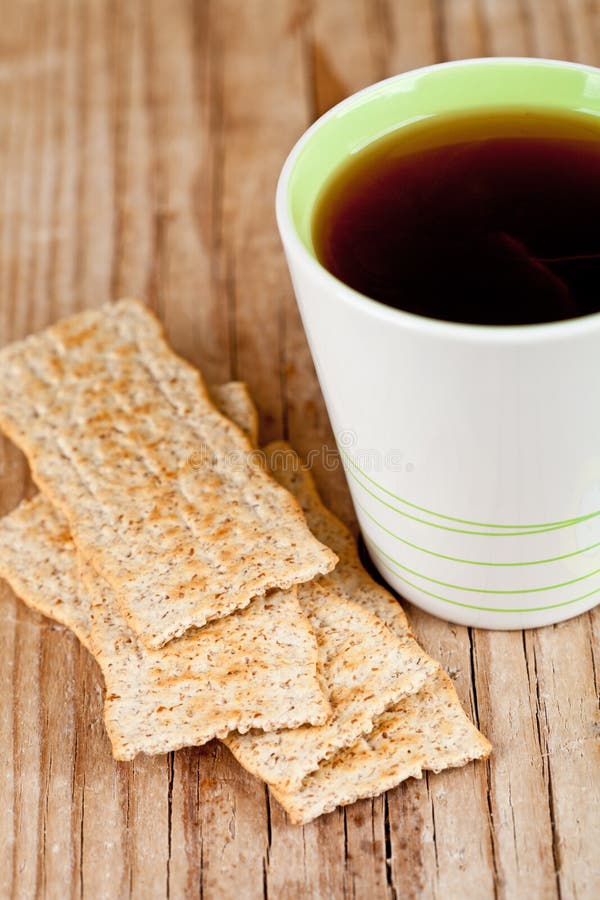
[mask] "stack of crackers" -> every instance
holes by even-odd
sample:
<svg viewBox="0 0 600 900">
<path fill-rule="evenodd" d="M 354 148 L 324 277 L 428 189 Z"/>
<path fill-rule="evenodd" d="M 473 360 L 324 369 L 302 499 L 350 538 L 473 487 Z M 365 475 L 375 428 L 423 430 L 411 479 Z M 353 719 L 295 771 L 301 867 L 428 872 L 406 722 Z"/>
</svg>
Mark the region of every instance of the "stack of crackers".
<svg viewBox="0 0 600 900">
<path fill-rule="evenodd" d="M 159 754 L 221 738 L 245 768 L 267 783 L 294 823 L 305 823 L 341 805 L 377 795 L 406 779 L 489 756 L 490 745 L 465 716 L 449 677 L 415 642 L 399 603 L 363 571 L 351 534 L 322 504 L 310 475 L 289 446 L 277 442 L 257 452 L 257 415 L 244 385 L 235 383 L 208 390 L 198 372 L 170 351 L 158 322 L 140 302 L 127 299 L 92 312 L 84 312 L 0 351 L 0 426 L 26 454 L 40 492 L 0 521 L 0 572 L 25 603 L 72 630 L 98 661 L 105 683 L 104 719 L 115 759 L 128 761 L 139 753 Z"/>
</svg>

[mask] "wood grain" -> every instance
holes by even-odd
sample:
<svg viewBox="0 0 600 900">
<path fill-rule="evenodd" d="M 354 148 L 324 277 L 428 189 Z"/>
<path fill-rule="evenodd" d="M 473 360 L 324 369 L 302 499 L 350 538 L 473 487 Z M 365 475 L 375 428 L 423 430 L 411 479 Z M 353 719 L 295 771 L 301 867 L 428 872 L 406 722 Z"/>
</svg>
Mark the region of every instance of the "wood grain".
<svg viewBox="0 0 600 900">
<path fill-rule="evenodd" d="M 595 0 L 140 0 L 0 0 L 0 343 L 16 339 L 68 312 L 128 293 L 146 297 L 162 315 L 175 348 L 201 366 L 208 380 L 247 379 L 260 407 L 262 438 L 288 437 L 301 453 L 334 446 L 274 227 L 273 194 L 278 171 L 289 147 L 310 121 L 345 95 L 391 73 L 447 58 L 492 54 L 555 56 L 600 64 L 600 4 Z M 486 633 L 448 625 L 410 609 L 417 636 L 451 673 L 462 700 L 496 746 L 491 762 L 405 784 L 385 797 L 359 803 L 303 828 L 292 828 L 260 784 L 241 770 L 220 744 L 122 765 L 111 760 L 101 721 L 101 684 L 95 664 L 69 633 L 21 606 L 5 585 L 0 585 L 0 897 L 179 898 L 470 898 L 592 898 L 600 895 L 598 792 L 598 686 L 600 609 L 561 625 L 531 633 Z M 0 513 L 10 509 L 33 488 L 20 453 L 0 438 Z M 350 524 L 355 525 L 343 477 L 323 450 L 315 463 L 316 478 L 328 503 Z"/>
</svg>

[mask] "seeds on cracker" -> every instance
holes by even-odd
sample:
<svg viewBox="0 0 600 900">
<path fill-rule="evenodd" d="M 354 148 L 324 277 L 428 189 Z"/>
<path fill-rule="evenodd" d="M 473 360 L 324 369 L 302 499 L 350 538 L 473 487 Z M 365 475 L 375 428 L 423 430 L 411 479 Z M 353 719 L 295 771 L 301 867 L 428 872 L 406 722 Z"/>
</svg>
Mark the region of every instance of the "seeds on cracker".
<svg viewBox="0 0 600 900">
<path fill-rule="evenodd" d="M 283 788 L 298 788 L 306 776 L 341 748 L 352 745 L 358 737 L 371 731 L 375 718 L 401 698 L 418 690 L 436 665 L 412 638 L 398 639 L 384 623 L 363 607 L 347 600 L 330 585 L 323 585 L 317 580 L 298 588 L 300 606 L 310 622 L 318 641 L 320 668 L 324 689 L 333 709 L 331 721 L 319 727 L 305 727 L 273 733 L 230 734 L 224 741 L 244 767 L 273 786 Z"/>
<path fill-rule="evenodd" d="M 17 508 L 0 520 L 0 577 L 4 577 L 25 604 L 73 631 L 88 650 L 91 624 L 89 605 L 77 591 L 75 565 L 76 550 L 67 522 L 41 492 L 30 500 L 23 500 Z M 257 439 L 257 414 L 245 384 L 237 381 L 211 387 L 211 395 L 217 408 L 240 427 L 255 444 Z"/>
<path fill-rule="evenodd" d="M 331 575 L 331 581 L 337 591 L 347 598 L 364 606 L 376 615 L 400 636 L 411 634 L 407 619 L 402 607 L 389 591 L 373 580 L 363 566 L 360 560 L 355 539 L 349 530 L 323 503 L 310 473 L 290 445 L 282 441 L 274 441 L 264 448 L 266 463 L 273 477 L 294 496 L 302 508 L 312 533 L 335 552 L 339 561 Z M 325 576 L 321 583 L 329 583 L 329 576 Z"/>
<path fill-rule="evenodd" d="M 449 677 L 414 643 L 402 608 L 386 590 L 375 584 L 361 566 L 352 535 L 323 505 L 310 476 L 287 445 L 279 443 L 266 448 L 267 462 L 278 481 L 296 496 L 315 535 L 339 555 L 337 569 L 295 589 L 256 599 L 249 606 L 157 649 L 148 649 L 130 630 L 111 587 L 81 558 L 78 584 L 77 551 L 65 519 L 43 494 L 25 503 L 0 522 L 0 571 L 29 605 L 70 627 L 96 655 L 106 678 L 105 720 L 116 758 L 129 759 L 139 752 L 158 753 L 225 735 L 234 727 L 248 734 L 230 734 L 224 739 L 247 768 L 266 779 L 293 823 L 305 823 L 337 806 L 376 795 L 427 769 L 437 771 L 489 755 L 490 745 L 465 716 Z M 257 416 L 244 385 L 232 384 L 212 389 L 215 402 L 256 443 Z M 319 690 L 319 682 L 331 699 L 331 718 L 324 722 L 330 708 Z M 256 727 L 286 729 L 262 733 Z"/>
<path fill-rule="evenodd" d="M 6 579 L 16 594 L 27 605 L 73 631 L 84 646 L 89 649 L 90 630 L 91 626 L 89 605 L 77 592 L 76 550 L 68 525 L 44 495 L 39 493 L 32 500 L 22 501 L 17 508 L 0 520 L 0 576 Z"/>
<path fill-rule="evenodd" d="M 305 728 L 273 734 L 230 735 L 224 741 L 243 766 L 273 786 L 283 789 L 298 788 L 306 776 L 340 749 L 352 745 L 357 738 L 371 730 L 375 718 L 401 698 L 418 690 L 438 665 L 416 643 L 406 628 L 397 635 L 360 600 L 372 595 L 375 610 L 383 605 L 382 591 L 366 574 L 358 561 L 355 543 L 343 525 L 325 509 L 319 498 L 311 478 L 287 444 L 275 443 L 264 449 L 266 460 L 276 478 L 305 499 L 310 498 L 311 525 L 318 534 L 323 522 L 327 523 L 328 535 L 338 549 L 340 562 L 332 573 L 299 586 L 298 595 L 301 607 L 310 620 L 318 640 L 322 678 L 333 709 L 332 721 L 318 728 Z M 388 594 L 385 603 L 400 607 Z M 397 618 L 405 625 L 403 613 Z M 359 602 L 349 599 L 355 594 Z"/>
</svg>

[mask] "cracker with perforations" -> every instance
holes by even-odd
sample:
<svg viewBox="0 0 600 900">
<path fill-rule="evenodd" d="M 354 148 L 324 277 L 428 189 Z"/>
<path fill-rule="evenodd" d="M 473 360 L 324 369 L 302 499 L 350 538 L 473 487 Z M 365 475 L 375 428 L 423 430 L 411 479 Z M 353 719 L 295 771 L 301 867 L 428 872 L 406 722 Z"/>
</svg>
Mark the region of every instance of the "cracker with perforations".
<svg viewBox="0 0 600 900">
<path fill-rule="evenodd" d="M 83 644 L 91 649 L 98 661 L 106 682 L 105 721 L 116 759 L 131 759 L 138 753 L 160 753 L 222 737 L 232 730 L 292 728 L 307 722 L 318 724 L 326 721 L 331 709 L 321 690 L 317 669 L 317 646 L 310 625 L 300 609 L 295 588 L 255 599 L 248 607 L 187 634 L 155 650 L 146 649 L 127 626 L 109 585 L 84 563 L 79 581 L 76 549 L 60 514 L 41 493 L 0 521 L 0 571 L 27 604 L 73 629 Z"/>
<path fill-rule="evenodd" d="M 199 746 L 213 738 L 257 728 L 272 732 L 306 723 L 319 724 L 329 717 L 329 706 L 317 678 L 317 648 L 312 631 L 299 606 L 295 588 L 270 592 L 267 596 L 256 598 L 248 607 L 187 634 L 154 651 L 144 647 L 128 627 L 110 586 L 86 563 L 81 568 L 82 585 L 79 590 L 87 593 L 92 618 L 91 647 L 103 673 L 106 687 L 104 718 L 116 760 L 132 759 L 137 753 L 159 754 L 187 746 Z"/>
<path fill-rule="evenodd" d="M 224 742 L 244 767 L 277 789 L 290 790 L 299 788 L 305 777 L 342 748 L 351 746 L 360 736 L 370 731 L 377 716 L 392 706 L 400 699 L 419 690 L 438 666 L 413 639 L 400 606 L 372 581 L 358 562 L 355 545 L 349 533 L 323 506 L 307 472 L 301 468 L 297 455 L 286 444 L 274 443 L 264 449 L 267 466 L 287 488 L 302 495 L 313 516 L 316 533 L 326 525 L 328 537 L 336 546 L 340 561 L 334 572 L 298 586 L 298 599 L 317 637 L 324 688 L 334 711 L 331 721 L 317 728 L 303 727 L 271 734 L 251 732 L 242 736 L 232 732 Z M 377 614 L 384 608 L 390 621 L 403 623 L 395 633 Z M 398 611 L 389 608 L 391 602 Z"/>
<path fill-rule="evenodd" d="M 362 798 L 377 796 L 409 777 L 420 777 L 424 769 L 436 772 L 490 756 L 491 745 L 469 720 L 463 710 L 451 680 L 437 664 L 418 691 L 404 698 L 377 718 L 371 731 L 363 735 L 353 744 L 324 761 L 297 786 L 270 785 L 272 792 L 296 824 L 305 823 L 324 813 Z M 401 640 L 410 635 L 406 617 L 400 605 L 388 591 L 373 580 L 361 565 L 354 540 L 348 529 L 322 503 L 311 475 L 288 445 L 278 441 L 265 449 L 268 465 L 278 481 L 293 493 L 300 502 L 312 532 L 336 552 L 339 562 L 334 572 L 318 579 L 318 583 L 331 584 L 344 596 L 352 598 L 385 621 Z"/>
<path fill-rule="evenodd" d="M 400 699 L 418 690 L 438 665 L 410 638 L 399 639 L 378 617 L 359 605 L 348 600 L 329 585 L 323 585 L 317 580 L 298 587 L 300 607 L 309 620 L 318 642 L 320 668 L 324 691 L 334 711 L 330 721 L 318 727 L 303 726 L 297 729 L 268 733 L 253 731 L 243 735 L 232 733 L 224 741 L 242 766 L 272 786 L 282 789 L 298 789 L 306 776 L 342 748 L 351 746 L 359 736 L 370 732 L 377 716 Z"/>
<path fill-rule="evenodd" d="M 76 551 L 67 522 L 41 492 L 30 500 L 22 501 L 17 508 L 0 520 L 0 577 L 4 577 L 25 604 L 73 631 L 84 646 L 88 649 L 91 624 L 89 607 L 86 596 L 80 596 L 76 589 L 74 567 Z M 258 432 L 257 414 L 245 383 L 231 382 L 210 388 L 215 405 L 247 434 L 252 443 L 256 444 Z"/>
<path fill-rule="evenodd" d="M 72 629 L 97 658 L 106 682 L 105 721 L 116 759 L 130 759 L 140 752 L 155 754 L 201 743 L 234 729 L 295 727 L 306 722 L 323 723 L 331 711 L 318 681 L 316 642 L 293 589 L 259 598 L 245 609 L 193 631 L 157 650 L 147 650 L 129 629 L 109 585 L 100 578 L 89 565 L 81 565 L 78 577 L 77 551 L 64 518 L 41 493 L 0 520 L 0 572 L 28 605 Z M 230 384 L 213 389 L 216 403 L 252 435 L 255 431 L 255 413 L 244 385 Z"/>
<path fill-rule="evenodd" d="M 403 608 L 388 590 L 373 580 L 363 566 L 358 555 L 356 540 L 347 527 L 323 504 L 310 473 L 290 445 L 282 441 L 275 441 L 264 448 L 265 459 L 271 473 L 300 503 L 309 526 L 315 536 L 334 551 L 339 561 L 332 573 L 318 580 L 322 583 L 330 583 L 347 598 L 364 606 L 375 614 L 400 636 L 412 634 Z"/>
<path fill-rule="evenodd" d="M 241 609 L 272 588 L 287 588 L 333 569 L 336 555 L 311 535 L 297 502 L 264 471 L 257 461 L 247 437 L 215 408 L 199 373 L 172 352 L 155 317 L 138 301 L 124 300 L 113 305 L 78 314 L 0 351 L 0 425 L 28 456 L 36 482 L 66 518 L 79 551 L 111 585 L 129 625 L 148 648 L 157 648 L 188 630 Z"/>
<path fill-rule="evenodd" d="M 438 773 L 447 768 L 460 767 L 473 760 L 487 758 L 492 747 L 465 715 L 449 676 L 440 667 L 420 690 L 402 700 L 391 710 L 381 715 L 370 733 L 362 737 L 352 746 L 322 764 L 295 791 L 272 788 L 273 794 L 286 811 L 294 824 L 304 824 L 325 813 L 363 798 L 374 797 L 396 786 L 409 777 L 420 778 L 424 769 Z"/>
<path fill-rule="evenodd" d="M 8 582 L 15 593 L 25 604 L 73 631 L 84 646 L 90 650 L 90 612 L 87 598 L 80 596 L 77 589 L 76 551 L 67 522 L 43 494 L 39 493 L 30 500 L 24 500 L 10 513 L 0 519 L 0 576 Z"/>
</svg>

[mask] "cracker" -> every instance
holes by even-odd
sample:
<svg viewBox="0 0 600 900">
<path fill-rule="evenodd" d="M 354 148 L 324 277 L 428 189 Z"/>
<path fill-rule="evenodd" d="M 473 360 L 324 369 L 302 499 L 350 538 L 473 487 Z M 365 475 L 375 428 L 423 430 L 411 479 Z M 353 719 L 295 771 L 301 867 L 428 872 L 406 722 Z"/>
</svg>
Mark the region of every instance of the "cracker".
<svg viewBox="0 0 600 900">
<path fill-rule="evenodd" d="M 488 756 L 492 747 L 465 715 L 451 680 L 438 665 L 419 691 L 407 697 L 377 718 L 372 733 L 363 736 L 351 747 L 341 750 L 305 778 L 302 785 L 294 789 L 273 786 L 272 791 L 294 823 L 304 823 L 324 813 L 362 798 L 376 796 L 410 777 L 420 777 L 423 770 L 439 771 Z M 267 462 L 278 481 L 294 494 L 300 503 L 313 533 L 335 551 L 340 559 L 335 571 L 319 579 L 323 583 L 333 582 L 344 596 L 353 598 L 387 623 L 401 640 L 411 633 L 404 612 L 392 595 L 370 577 L 361 564 L 353 537 L 348 529 L 323 505 L 310 474 L 287 443 L 277 442 L 265 448 Z"/>
<path fill-rule="evenodd" d="M 84 646 L 89 649 L 90 629 L 91 625 L 89 605 L 77 592 L 76 549 L 66 522 L 44 495 L 40 493 L 30 500 L 21 502 L 17 508 L 0 520 L 0 576 L 6 579 L 15 593 L 29 606 L 73 631 Z"/>
<path fill-rule="evenodd" d="M 211 385 L 210 390 L 210 395 L 217 409 L 226 417 L 236 424 L 244 433 L 254 448 L 258 445 L 259 426 L 258 413 L 249 392 L 247 385 L 243 382 L 228 382 L 220 385 Z"/>
<path fill-rule="evenodd" d="M 342 748 L 351 746 L 360 735 L 370 732 L 376 717 L 403 697 L 419 690 L 438 666 L 412 638 L 399 604 L 393 601 L 394 609 L 388 609 L 391 599 L 387 593 L 370 579 L 358 561 L 355 545 L 346 529 L 323 506 L 307 472 L 300 469 L 298 457 L 287 445 L 277 443 L 265 448 L 266 463 L 287 487 L 302 494 L 317 530 L 326 521 L 328 536 L 336 545 L 340 560 L 333 573 L 298 586 L 298 599 L 317 636 L 324 687 L 333 709 L 332 721 L 317 728 L 304 727 L 275 734 L 250 733 L 243 736 L 231 734 L 224 741 L 243 767 L 280 790 L 291 790 L 299 787 L 305 777 Z M 402 622 L 396 634 L 375 614 L 385 607 L 389 620 Z M 296 469 L 294 479 L 288 476 Z"/>
<path fill-rule="evenodd" d="M 276 441 L 263 448 L 269 469 L 278 482 L 294 495 L 300 504 L 312 533 L 335 552 L 339 560 L 335 570 L 330 577 L 337 590 L 347 598 L 361 604 L 375 614 L 400 636 L 410 634 L 410 628 L 402 606 L 387 590 L 371 578 L 361 563 L 355 538 L 347 527 L 323 504 L 310 473 L 293 449 L 286 442 Z"/>
<path fill-rule="evenodd" d="M 64 520 L 41 493 L 0 522 L 2 573 L 27 603 L 76 631 L 77 636 L 95 655 L 106 682 L 105 721 L 116 759 L 131 759 L 138 753 L 162 753 L 189 745 L 198 745 L 233 730 L 294 728 L 305 722 L 324 723 L 331 709 L 321 690 L 317 669 L 317 646 L 310 625 L 300 609 L 295 588 L 256 599 L 248 607 L 190 633 L 156 650 L 148 650 L 127 626 L 110 586 L 86 563 L 78 580 L 77 554 Z M 10 543 L 12 537 L 22 538 L 20 546 Z M 31 512 L 37 527 L 31 528 Z"/>
<path fill-rule="evenodd" d="M 131 760 L 137 753 L 156 754 L 205 743 L 214 737 L 223 737 L 233 730 L 294 728 L 305 722 L 322 723 L 329 716 L 329 706 L 321 691 L 317 673 L 317 647 L 311 630 L 297 602 L 296 587 L 257 598 L 245 609 L 215 621 L 156 650 L 148 650 L 129 629 L 109 585 L 87 564 L 81 568 L 82 586 L 88 595 L 92 618 L 91 647 L 103 673 L 106 687 L 104 718 L 116 760 Z"/>
<path fill-rule="evenodd" d="M 394 709 L 381 715 L 371 733 L 363 737 L 351 748 L 343 751 L 321 765 L 318 770 L 308 776 L 301 787 L 295 791 L 272 789 L 273 794 L 286 811 L 294 824 L 303 824 L 342 805 L 350 804 L 360 799 L 377 796 L 411 777 L 420 778 L 425 769 L 436 773 L 448 768 L 463 766 L 472 760 L 488 758 L 492 746 L 470 722 L 462 709 L 454 687 L 448 675 L 440 668 L 420 691 L 402 700 Z"/>
<path fill-rule="evenodd" d="M 91 624 L 89 606 L 77 591 L 74 582 L 73 568 L 76 551 L 67 523 L 41 492 L 30 500 L 21 502 L 17 508 L 0 520 L 0 577 L 4 577 L 25 604 L 73 631 L 88 650 Z M 238 382 L 232 382 L 211 387 L 211 395 L 217 407 L 237 424 L 255 442 L 257 438 L 257 414 L 245 384 Z"/>
<path fill-rule="evenodd" d="M 231 613 L 272 588 L 287 588 L 332 569 L 336 556 L 311 535 L 297 502 L 260 468 L 246 436 L 214 408 L 199 373 L 169 350 L 157 320 L 138 301 L 124 300 L 99 310 L 84 312 L 0 351 L 0 424 L 28 456 L 36 482 L 68 520 L 73 538 L 82 554 L 113 587 L 128 623 L 149 648 L 156 648 L 191 628 Z"/>
<path fill-rule="evenodd" d="M 332 706 L 333 716 L 326 725 L 268 733 L 231 734 L 224 740 L 232 753 L 245 768 L 271 785 L 283 789 L 298 788 L 308 774 L 318 768 L 320 762 L 329 758 L 341 748 L 351 746 L 360 735 L 370 732 L 376 717 L 403 697 L 417 691 L 437 665 L 411 638 L 398 639 L 384 623 L 366 609 L 346 599 L 329 585 L 321 584 L 319 580 L 297 587 L 301 609 L 308 618 L 318 641 L 320 666 L 325 692 Z"/>
<path fill-rule="evenodd" d="M 27 604 L 74 630 L 83 644 L 94 652 L 106 681 L 105 720 L 116 759 L 131 759 L 139 752 L 160 753 L 202 743 L 233 729 L 294 727 L 306 721 L 324 723 L 331 710 L 321 691 L 317 673 L 317 647 L 309 625 L 298 604 L 295 588 L 257 599 L 250 606 L 156 650 L 147 650 L 128 628 L 110 587 L 87 564 L 82 567 L 78 583 L 77 553 L 65 520 L 42 493 L 0 520 L 0 571 Z M 236 385 L 225 385 L 218 392 L 220 405 L 235 413 L 241 426 L 252 428 L 251 402 Z"/>
</svg>

